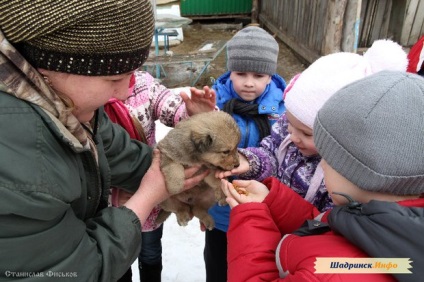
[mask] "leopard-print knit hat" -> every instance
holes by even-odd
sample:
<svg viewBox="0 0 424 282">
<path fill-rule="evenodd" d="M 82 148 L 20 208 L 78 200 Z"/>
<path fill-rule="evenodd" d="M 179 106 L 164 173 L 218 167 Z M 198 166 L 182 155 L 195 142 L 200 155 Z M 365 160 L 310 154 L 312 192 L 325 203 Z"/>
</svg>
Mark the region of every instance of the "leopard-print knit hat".
<svg viewBox="0 0 424 282">
<path fill-rule="evenodd" d="M 154 26 L 154 17 L 150 0 L 63 0 L 59 1 L 45 0 L 32 1 L 28 0 L 0 0 L 0 27 L 6 37 L 34 67 L 55 71 L 82 75 L 97 76 L 122 74 L 136 69 L 142 65 L 147 57 L 153 36 Z"/>
</svg>

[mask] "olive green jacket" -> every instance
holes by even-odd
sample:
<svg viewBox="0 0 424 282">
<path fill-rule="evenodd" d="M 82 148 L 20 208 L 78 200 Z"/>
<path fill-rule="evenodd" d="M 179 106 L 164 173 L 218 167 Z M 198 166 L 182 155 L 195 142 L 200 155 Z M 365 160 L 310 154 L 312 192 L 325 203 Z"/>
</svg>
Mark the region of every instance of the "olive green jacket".
<svg viewBox="0 0 424 282">
<path fill-rule="evenodd" d="M 33 275 L 33 281 L 116 281 L 128 268 L 135 259 L 140 250 L 141 227 L 137 217 L 132 211 L 122 208 L 106 207 L 109 188 L 112 184 L 133 191 L 138 188 L 141 178 L 151 164 L 151 149 L 139 142 L 130 139 L 122 128 L 112 123 L 100 109 L 98 132 L 94 139 L 97 145 L 99 167 L 91 150 L 83 150 L 78 153 L 72 149 L 59 125 L 39 107 L 0 91 L 0 279 L 27 278 Z"/>
</svg>

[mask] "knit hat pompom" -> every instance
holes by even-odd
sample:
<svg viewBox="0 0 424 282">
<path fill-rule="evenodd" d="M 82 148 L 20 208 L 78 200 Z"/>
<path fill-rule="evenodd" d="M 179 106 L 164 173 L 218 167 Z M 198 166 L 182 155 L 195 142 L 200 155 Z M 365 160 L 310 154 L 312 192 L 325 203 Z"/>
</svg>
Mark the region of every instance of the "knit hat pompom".
<svg viewBox="0 0 424 282">
<path fill-rule="evenodd" d="M 405 72 L 391 71 L 383 71 L 359 80 L 346 86 L 333 95 L 318 112 L 314 126 L 314 142 L 319 154 L 333 169 L 363 190 L 401 195 L 419 195 L 424 193 L 424 125 L 423 121 L 424 105 L 424 79 L 417 75 Z"/>
<path fill-rule="evenodd" d="M 272 75 L 276 73 L 278 56 L 279 50 L 279 46 L 275 38 L 262 28 L 254 26 L 249 26 L 237 32 L 227 44 L 227 67 L 229 71 L 246 72 L 251 72 Z"/>
<path fill-rule="evenodd" d="M 400 45 L 390 40 L 377 40 L 363 56 L 358 54 L 346 52 L 341 52 L 327 55 L 320 58 L 313 63 L 304 71 L 300 75 L 296 80 L 292 82 L 285 94 L 285 103 L 286 109 L 300 121 L 308 127 L 313 128 L 315 118 L 318 111 L 331 96 L 340 89 L 353 82 L 360 79 L 382 70 L 406 70 L 407 60 L 406 54 Z M 383 58 L 380 54 L 384 54 Z"/>
<path fill-rule="evenodd" d="M 154 26 L 154 16 L 150 0 L 129 0 L 113 1 L 97 0 L 57 1 L 43 0 L 31 1 L 9 0 L 4 3 L 0 11 L 0 26 L 5 36 L 33 67 L 55 71 L 83 75 L 99 76 L 104 75 L 115 75 L 132 71 L 140 67 L 147 58 L 153 36 Z"/>
<path fill-rule="evenodd" d="M 373 74 L 383 70 L 404 71 L 406 70 L 408 63 L 407 55 L 400 45 L 390 40 L 378 40 L 373 43 L 373 45 L 364 53 L 363 57 L 369 62 L 371 69 L 371 73 Z"/>
</svg>

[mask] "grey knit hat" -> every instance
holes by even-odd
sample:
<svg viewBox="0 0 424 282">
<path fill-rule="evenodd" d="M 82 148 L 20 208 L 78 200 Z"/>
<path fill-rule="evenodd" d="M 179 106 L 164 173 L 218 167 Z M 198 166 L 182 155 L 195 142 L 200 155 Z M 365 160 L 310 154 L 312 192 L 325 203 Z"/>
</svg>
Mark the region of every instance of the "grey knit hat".
<svg viewBox="0 0 424 282">
<path fill-rule="evenodd" d="M 260 27 L 253 26 L 249 26 L 236 33 L 233 37 L 227 44 L 227 67 L 229 71 L 246 72 L 251 72 L 272 75 L 276 73 L 279 48 L 277 41 L 270 34 Z"/>
<path fill-rule="evenodd" d="M 362 189 L 370 191 L 383 192 L 398 195 L 418 195 L 424 192 L 424 79 L 417 75 L 404 72 L 383 71 L 348 85 L 340 90 L 327 101 L 319 111 L 314 124 L 314 142 L 319 153 L 326 162 L 339 173 Z"/>
<path fill-rule="evenodd" d="M 91 76 L 114 75 L 133 71 L 142 65 L 147 58 L 154 31 L 154 16 L 150 0 L 124 0 L 118 1 L 106 0 L 80 0 L 76 1 L 68 0 L 53 1 L 49 0 L 26 1 L 16 0 L 0 0 L 0 27 L 5 36 L 18 50 L 32 66 L 60 72 Z"/>
</svg>

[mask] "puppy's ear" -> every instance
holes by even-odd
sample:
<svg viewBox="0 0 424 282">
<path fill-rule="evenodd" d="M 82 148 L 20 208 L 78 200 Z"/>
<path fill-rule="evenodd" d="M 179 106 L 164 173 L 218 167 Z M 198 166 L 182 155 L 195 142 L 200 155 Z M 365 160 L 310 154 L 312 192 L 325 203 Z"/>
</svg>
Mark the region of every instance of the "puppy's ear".
<svg viewBox="0 0 424 282">
<path fill-rule="evenodd" d="M 193 144 L 196 150 L 200 152 L 204 152 L 208 150 L 208 148 L 212 145 L 213 141 L 213 136 L 210 134 L 204 131 L 192 131 L 191 134 L 191 141 Z"/>
</svg>

